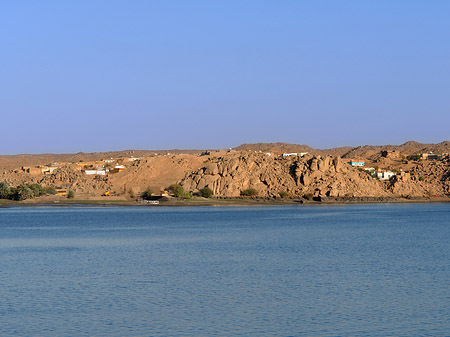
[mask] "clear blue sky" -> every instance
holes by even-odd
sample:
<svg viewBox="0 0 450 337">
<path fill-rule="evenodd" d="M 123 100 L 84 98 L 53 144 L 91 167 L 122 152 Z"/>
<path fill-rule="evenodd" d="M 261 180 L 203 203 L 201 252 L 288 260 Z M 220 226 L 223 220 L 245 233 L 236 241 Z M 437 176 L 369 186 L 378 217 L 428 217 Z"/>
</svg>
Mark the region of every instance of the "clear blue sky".
<svg viewBox="0 0 450 337">
<path fill-rule="evenodd" d="M 287 142 L 307 144 L 321 148 L 350 145 L 379 144 L 399 144 L 409 140 L 437 143 L 450 137 L 450 1 L 381 0 L 329 1 L 273 0 L 189 1 L 151 0 L 29 1 L 1 1 L 0 6 L 0 107 L 2 131 L 0 154 L 56 152 L 88 152 L 125 149 L 226 148 L 249 142 Z"/>
</svg>

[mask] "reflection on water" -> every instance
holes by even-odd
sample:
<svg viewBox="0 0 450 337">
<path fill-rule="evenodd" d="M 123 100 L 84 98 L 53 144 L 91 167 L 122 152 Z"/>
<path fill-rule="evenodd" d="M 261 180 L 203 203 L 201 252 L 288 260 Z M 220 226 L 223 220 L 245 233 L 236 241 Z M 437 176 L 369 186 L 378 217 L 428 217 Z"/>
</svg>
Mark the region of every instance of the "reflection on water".
<svg viewBox="0 0 450 337">
<path fill-rule="evenodd" d="M 447 336 L 449 331 L 450 239 L 449 204 L 411 205 L 292 206 L 284 207 L 214 208 L 116 207 L 74 207 L 0 208 L 0 336 L 128 336 L 133 335 L 158 336 L 259 336 L 263 335 L 286 336 L 379 336 L 394 335 Z"/>
</svg>

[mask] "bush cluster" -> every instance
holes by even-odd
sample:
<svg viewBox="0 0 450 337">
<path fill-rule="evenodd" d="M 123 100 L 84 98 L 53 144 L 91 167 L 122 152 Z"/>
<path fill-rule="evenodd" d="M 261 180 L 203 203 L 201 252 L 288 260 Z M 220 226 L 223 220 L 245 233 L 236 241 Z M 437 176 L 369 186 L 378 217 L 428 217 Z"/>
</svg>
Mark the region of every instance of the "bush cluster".
<svg viewBox="0 0 450 337">
<path fill-rule="evenodd" d="M 8 199 L 13 200 L 20 201 L 36 197 L 47 194 L 56 194 L 56 191 L 54 187 L 51 187 L 47 189 L 43 188 L 40 184 L 23 184 L 16 187 L 10 187 L 7 182 L 0 182 L 0 199 Z"/>
<path fill-rule="evenodd" d="M 249 188 L 244 190 L 241 193 L 242 196 L 256 196 L 258 195 L 258 191 L 256 189 L 252 188 Z"/>
</svg>

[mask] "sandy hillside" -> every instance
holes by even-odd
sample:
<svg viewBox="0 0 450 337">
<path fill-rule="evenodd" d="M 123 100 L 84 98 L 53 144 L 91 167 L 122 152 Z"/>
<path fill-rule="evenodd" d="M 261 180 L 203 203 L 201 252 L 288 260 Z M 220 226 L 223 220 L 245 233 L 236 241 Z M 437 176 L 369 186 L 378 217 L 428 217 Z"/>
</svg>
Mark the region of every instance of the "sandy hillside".
<svg viewBox="0 0 450 337">
<path fill-rule="evenodd" d="M 350 149 L 345 147 L 325 150 L 315 150 L 308 146 L 282 143 L 271 143 L 245 144 L 234 149 L 199 151 L 194 150 L 144 151 L 128 151 L 91 153 L 0 156 L 0 181 L 5 181 L 11 186 L 33 183 L 75 191 L 79 195 L 97 197 L 107 192 L 117 196 L 129 197 L 131 189 L 137 195 L 149 188 L 155 193 L 159 193 L 176 183 L 181 183 L 187 191 L 195 193 L 204 187 L 211 188 L 216 196 L 236 197 L 251 187 L 257 190 L 259 196 L 272 198 L 284 193 L 292 197 L 311 195 L 323 198 L 328 197 L 367 196 L 374 197 L 397 196 L 412 197 L 450 194 L 450 160 L 444 156 L 436 160 L 420 160 L 408 158 L 411 154 L 432 152 L 438 154 L 450 152 L 450 141 L 437 144 L 425 144 L 410 142 L 401 145 L 365 146 Z M 365 161 L 364 169 L 372 169 L 371 173 L 350 165 L 350 159 L 359 159 Z M 396 176 L 387 181 L 378 181 L 376 172 L 388 172 Z M 299 156 L 283 157 L 284 152 L 309 152 L 303 158 Z M 88 170 L 103 170 L 103 174 L 87 175 Z"/>
</svg>

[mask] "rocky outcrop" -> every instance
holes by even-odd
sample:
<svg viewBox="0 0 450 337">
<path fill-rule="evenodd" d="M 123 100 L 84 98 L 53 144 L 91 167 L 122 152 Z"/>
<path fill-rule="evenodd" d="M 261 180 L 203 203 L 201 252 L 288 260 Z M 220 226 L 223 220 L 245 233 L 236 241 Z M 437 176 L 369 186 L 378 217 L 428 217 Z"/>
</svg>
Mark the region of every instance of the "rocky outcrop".
<svg viewBox="0 0 450 337">
<path fill-rule="evenodd" d="M 436 196 L 445 195 L 450 195 L 450 158 L 448 157 L 438 161 L 426 161 L 418 165 L 411 171 L 412 179 L 416 184 L 421 184 L 423 187 L 424 195 Z"/>
<path fill-rule="evenodd" d="M 69 166 L 63 166 L 54 171 L 52 174 L 46 175 L 36 181 L 38 183 L 45 187 L 54 186 L 62 187 L 73 190 L 76 192 L 82 192 L 87 193 L 99 192 L 101 193 L 105 191 L 110 187 L 110 183 L 108 182 L 108 178 L 97 176 L 99 177 L 88 176 L 84 174 L 80 171 L 73 168 Z"/>
<path fill-rule="evenodd" d="M 365 158 L 367 167 L 373 166 L 371 173 L 386 171 L 401 172 L 389 181 L 380 181 L 361 170 L 350 166 L 345 159 L 335 155 L 331 156 L 324 152 L 308 154 L 301 158 L 296 156 L 286 157 L 272 153 L 248 151 L 221 151 L 209 156 L 184 154 L 174 154 L 154 155 L 128 163 L 125 171 L 104 176 L 88 176 L 80 171 L 80 165 L 68 163 L 60 163 L 60 167 L 50 174 L 33 174 L 21 166 L 0 168 L 0 181 L 5 181 L 11 186 L 17 186 L 21 184 L 38 183 L 46 187 L 54 186 L 67 188 L 75 191 L 98 196 L 108 191 L 124 194 L 131 190 L 137 194 L 150 188 L 157 193 L 166 189 L 172 184 L 181 183 L 188 192 L 195 192 L 204 187 L 210 187 L 216 196 L 231 197 L 240 196 L 242 191 L 249 188 L 257 189 L 260 197 L 279 197 L 280 191 L 293 197 L 340 198 L 354 197 L 359 200 L 366 197 L 381 200 L 386 197 L 429 197 L 445 195 L 450 197 L 450 160 L 447 156 L 438 160 L 392 160 L 379 152 L 382 162 Z"/>
<path fill-rule="evenodd" d="M 211 188 L 216 196 L 231 197 L 238 197 L 244 189 L 253 188 L 258 191 L 259 196 L 266 197 L 277 197 L 280 192 L 286 192 L 290 195 L 299 197 L 307 194 L 311 194 L 317 197 L 369 196 L 376 197 L 388 195 L 383 184 L 372 178 L 367 174 L 343 163 L 340 157 L 320 156 L 306 156 L 302 158 L 295 157 L 281 158 L 274 158 L 263 154 L 253 153 L 240 153 L 210 160 L 203 168 L 190 173 L 180 182 L 187 191 L 195 192 L 205 187 Z"/>
<path fill-rule="evenodd" d="M 397 175 L 389 181 L 387 186 L 388 190 L 396 196 L 403 197 L 422 197 L 428 195 L 429 186 L 427 189 L 428 184 L 418 180 L 413 176 L 411 177 L 409 173 L 405 175 Z"/>
</svg>

